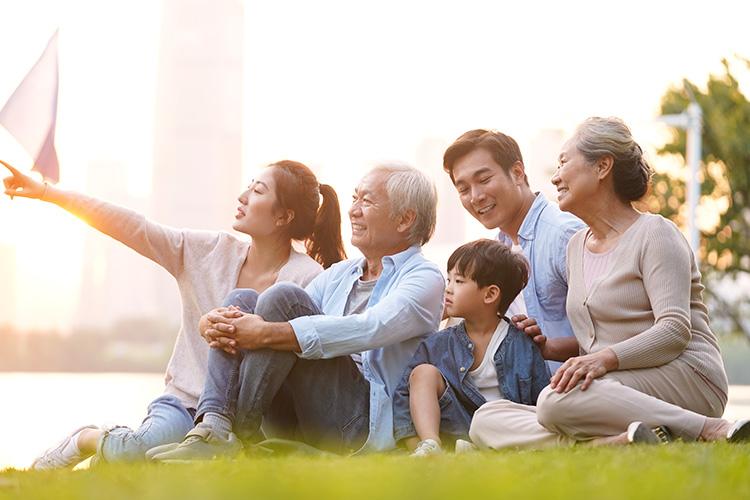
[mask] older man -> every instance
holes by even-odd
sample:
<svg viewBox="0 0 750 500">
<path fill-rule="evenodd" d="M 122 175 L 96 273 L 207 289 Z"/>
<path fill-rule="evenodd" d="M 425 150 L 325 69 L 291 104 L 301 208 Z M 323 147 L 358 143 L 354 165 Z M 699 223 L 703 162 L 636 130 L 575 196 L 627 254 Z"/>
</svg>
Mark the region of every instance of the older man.
<svg viewBox="0 0 750 500">
<path fill-rule="evenodd" d="M 401 165 L 384 165 L 371 170 L 358 184 L 349 213 L 352 226 L 352 243 L 365 257 L 339 262 L 315 278 L 306 289 L 282 282 L 259 295 L 253 291 L 236 291 L 228 301 L 243 310 L 242 315 L 226 309 L 208 315 L 204 333 L 216 348 L 211 350 L 207 382 L 196 414 L 196 426 L 179 445 L 152 450 L 149 455 L 157 461 L 200 459 L 239 453 L 242 441 L 258 440 L 264 416 L 264 429 L 286 421 L 291 408 L 296 420 L 294 436 L 310 445 L 339 452 L 349 452 L 362 449 L 381 450 L 394 447 L 391 396 L 406 365 L 422 337 L 438 328 L 445 280 L 437 266 L 424 258 L 420 249 L 432 236 L 435 224 L 436 196 L 434 185 L 420 171 Z"/>
</svg>

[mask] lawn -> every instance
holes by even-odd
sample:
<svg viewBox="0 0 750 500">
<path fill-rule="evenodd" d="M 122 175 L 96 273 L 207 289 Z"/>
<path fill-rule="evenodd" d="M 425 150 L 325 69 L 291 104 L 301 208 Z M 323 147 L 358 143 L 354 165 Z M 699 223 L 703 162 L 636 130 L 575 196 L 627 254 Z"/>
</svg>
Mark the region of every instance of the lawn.
<svg viewBox="0 0 750 500">
<path fill-rule="evenodd" d="M 654 499 L 675 498 L 686 499 L 750 499 L 750 446 L 721 444 L 674 444 L 669 446 L 596 449 L 578 448 L 528 452 L 481 453 L 458 456 L 449 455 L 426 459 L 415 459 L 402 455 L 386 455 L 351 458 L 298 457 L 258 458 L 185 465 L 134 464 L 128 465 L 104 465 L 81 471 L 32 472 L 9 470 L 0 473 L 0 498 L 116 499 L 299 498 L 388 498 L 426 499 L 435 497 L 484 500 L 497 498 Z"/>
</svg>

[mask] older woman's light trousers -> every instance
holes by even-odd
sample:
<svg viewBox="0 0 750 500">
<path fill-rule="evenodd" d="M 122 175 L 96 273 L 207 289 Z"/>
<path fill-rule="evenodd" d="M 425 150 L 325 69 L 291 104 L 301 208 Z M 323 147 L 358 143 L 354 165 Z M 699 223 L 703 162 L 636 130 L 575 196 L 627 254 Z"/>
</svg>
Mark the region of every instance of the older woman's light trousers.
<svg viewBox="0 0 750 500">
<path fill-rule="evenodd" d="M 721 417 L 728 399 L 724 390 L 714 385 L 682 360 L 678 359 L 660 367 L 632 370 L 615 371 L 595 380 L 586 391 L 580 391 L 580 385 L 567 393 L 559 394 L 546 387 L 540 395 L 536 407 L 521 405 L 505 400 L 489 402 L 475 412 L 470 431 L 471 440 L 481 448 L 497 449 L 508 448 L 541 448 L 571 444 L 600 437 L 614 436 L 625 432 L 629 423 L 639 420 L 652 427 L 665 424 L 676 437 L 694 441 L 699 437 L 707 417 Z"/>
</svg>

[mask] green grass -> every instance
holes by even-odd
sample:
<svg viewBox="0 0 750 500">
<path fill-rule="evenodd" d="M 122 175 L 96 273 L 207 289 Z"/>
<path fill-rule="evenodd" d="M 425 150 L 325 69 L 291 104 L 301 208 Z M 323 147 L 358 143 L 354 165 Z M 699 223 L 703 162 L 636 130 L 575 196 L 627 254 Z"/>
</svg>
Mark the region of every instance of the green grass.
<svg viewBox="0 0 750 500">
<path fill-rule="evenodd" d="M 485 500 L 498 498 L 653 499 L 671 498 L 692 499 L 750 499 L 750 445 L 734 446 L 723 444 L 677 444 L 661 447 L 640 447 L 597 449 L 577 448 L 530 452 L 483 453 L 416 460 L 403 455 L 385 455 L 354 458 L 324 458 L 290 457 L 247 459 L 186 465 L 133 464 L 129 465 L 106 465 L 75 472 L 64 471 L 32 472 L 9 470 L 0 473 L 0 498 L 116 499 L 299 498 L 346 498 L 350 499 L 393 498 L 427 499 L 436 497 Z"/>
</svg>

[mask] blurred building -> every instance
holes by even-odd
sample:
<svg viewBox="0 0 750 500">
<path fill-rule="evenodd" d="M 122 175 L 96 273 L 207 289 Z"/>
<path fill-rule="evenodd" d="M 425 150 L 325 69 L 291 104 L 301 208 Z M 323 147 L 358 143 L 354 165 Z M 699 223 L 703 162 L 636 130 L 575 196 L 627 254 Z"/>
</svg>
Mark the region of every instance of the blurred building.
<svg viewBox="0 0 750 500">
<path fill-rule="evenodd" d="M 157 221 L 176 226 L 203 229 L 230 229 L 242 183 L 242 134 L 243 9 L 240 0 L 164 0 L 163 7 L 156 104 L 153 191 L 153 216 Z"/>
<path fill-rule="evenodd" d="M 438 195 L 436 228 L 433 237 L 424 249 L 426 256 L 438 264 L 442 269 L 447 262 L 448 256 L 460 245 L 466 241 L 466 213 L 461 204 L 457 193 L 450 178 L 443 170 L 443 155 L 450 142 L 439 138 L 427 138 L 421 142 L 417 149 L 416 158 L 416 167 L 429 176 L 435 183 Z"/>
<path fill-rule="evenodd" d="M 230 229 L 237 206 L 236 198 L 242 189 L 242 170 L 243 8 L 240 0 L 164 0 L 163 7 L 156 104 L 152 204 L 151 214 L 155 220 L 173 226 L 200 229 Z M 180 303 L 176 285 L 171 275 L 157 274 L 155 286 L 160 303 L 165 304 L 161 313 L 179 319 Z"/>
<path fill-rule="evenodd" d="M 557 166 L 560 150 L 564 142 L 565 138 L 564 132 L 559 129 L 542 129 L 532 139 L 527 149 L 522 151 L 527 174 L 532 189 L 542 191 L 551 201 L 556 199 L 555 193 L 556 191 L 550 180 Z"/>
<path fill-rule="evenodd" d="M 105 159 L 89 165 L 87 193 L 138 211 L 157 222 L 173 226 L 201 229 L 230 230 L 241 186 L 242 74 L 242 3 L 238 0 L 163 0 L 154 127 L 154 165 L 151 194 L 147 201 L 126 195 L 128 176 L 122 165 Z M 174 278 L 161 267 L 108 237 L 92 230 L 86 236 L 79 305 L 74 319 L 78 327 L 102 327 L 107 329 L 124 320 L 150 320 L 176 325 L 180 319 L 180 298 Z"/>
<path fill-rule="evenodd" d="M 15 298 L 16 288 L 16 255 L 15 247 L 11 245 L 0 244 L 0 326 L 14 324 L 16 317 L 16 302 Z"/>
<path fill-rule="evenodd" d="M 166 275 L 166 271 L 119 242 L 91 228 L 86 234 L 84 243 L 79 305 L 75 315 L 75 326 L 86 328 L 107 328 L 118 319 L 126 317 L 152 317 L 160 314 L 160 305 L 154 283 L 162 273 Z M 87 173 L 86 192 L 112 203 L 143 213 L 146 201 L 129 196 L 123 188 L 128 184 L 127 171 L 121 163 L 108 160 L 97 160 L 90 164 Z"/>
</svg>

